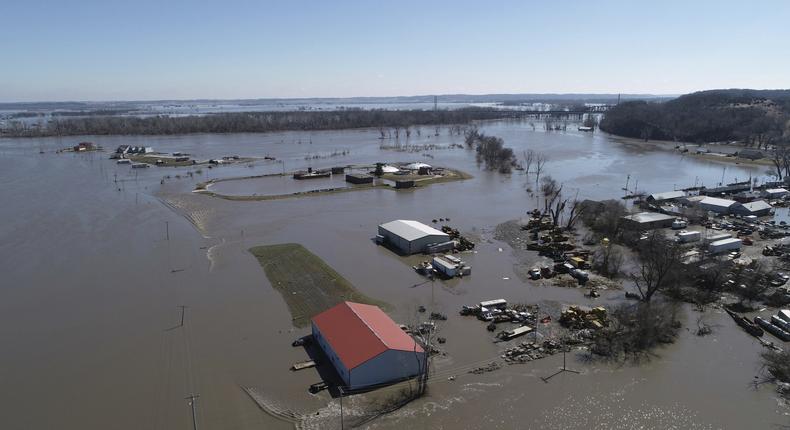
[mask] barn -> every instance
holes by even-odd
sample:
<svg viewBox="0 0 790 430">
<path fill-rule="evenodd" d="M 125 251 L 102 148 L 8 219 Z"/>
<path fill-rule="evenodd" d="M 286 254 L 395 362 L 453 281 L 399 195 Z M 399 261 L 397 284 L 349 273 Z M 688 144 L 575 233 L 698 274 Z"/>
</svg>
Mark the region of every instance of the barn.
<svg viewBox="0 0 790 430">
<path fill-rule="evenodd" d="M 423 252 L 425 251 L 428 245 L 448 242 L 450 239 L 448 234 L 416 221 L 410 220 L 395 220 L 378 226 L 378 230 L 379 240 L 392 246 L 404 254 L 408 255 Z"/>
<path fill-rule="evenodd" d="M 343 302 L 312 318 L 312 331 L 313 339 L 321 348 L 342 379 L 347 389 L 353 390 L 376 385 L 395 382 L 418 375 L 426 364 L 426 352 L 388 316 L 379 307 L 351 302 Z"/>
</svg>

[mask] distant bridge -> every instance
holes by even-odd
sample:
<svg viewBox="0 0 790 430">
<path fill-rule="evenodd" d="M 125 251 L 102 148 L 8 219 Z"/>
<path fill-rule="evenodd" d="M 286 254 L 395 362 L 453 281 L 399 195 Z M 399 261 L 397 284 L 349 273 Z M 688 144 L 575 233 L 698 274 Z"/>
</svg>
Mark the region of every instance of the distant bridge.
<svg viewBox="0 0 790 430">
<path fill-rule="evenodd" d="M 467 112 L 473 112 L 481 115 L 490 114 L 492 118 L 533 118 L 538 119 L 547 118 L 570 119 L 576 119 L 581 120 L 587 114 L 604 113 L 611 109 L 614 105 L 597 105 L 586 107 L 583 109 L 557 110 L 533 110 L 501 109 L 482 109 L 478 110 L 466 108 Z"/>
</svg>

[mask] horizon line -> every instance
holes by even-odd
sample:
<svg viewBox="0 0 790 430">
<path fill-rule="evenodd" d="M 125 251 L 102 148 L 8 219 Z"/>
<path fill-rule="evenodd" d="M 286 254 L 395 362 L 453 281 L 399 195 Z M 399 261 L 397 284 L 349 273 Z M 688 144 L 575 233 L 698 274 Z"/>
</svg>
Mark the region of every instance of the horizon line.
<svg viewBox="0 0 790 430">
<path fill-rule="evenodd" d="M 384 99 L 439 97 L 485 97 L 508 96 L 528 96 L 537 97 L 541 96 L 554 97 L 580 96 L 589 97 L 615 97 L 619 96 L 634 97 L 677 97 L 683 94 L 639 93 L 631 93 L 593 92 L 589 93 L 581 92 L 541 92 L 537 93 L 461 93 L 427 94 L 387 96 L 328 96 L 306 97 L 262 97 L 240 98 L 163 98 L 141 99 L 88 99 L 17 101 L 0 101 L 0 105 L 8 104 L 79 103 L 136 103 L 169 102 L 210 101 L 288 101 L 311 100 L 341 100 Z"/>
</svg>

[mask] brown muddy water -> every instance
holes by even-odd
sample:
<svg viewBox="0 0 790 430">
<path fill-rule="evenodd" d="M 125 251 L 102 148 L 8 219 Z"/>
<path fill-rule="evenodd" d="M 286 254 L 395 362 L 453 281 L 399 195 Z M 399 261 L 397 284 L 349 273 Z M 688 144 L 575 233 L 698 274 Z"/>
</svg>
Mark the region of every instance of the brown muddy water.
<svg viewBox="0 0 790 430">
<path fill-rule="evenodd" d="M 592 303 L 580 290 L 537 286 L 520 280 L 513 269 L 519 258 L 507 245 L 492 239 L 494 227 L 536 206 L 524 188 L 535 180 L 519 173 L 504 175 L 479 170 L 470 151 L 446 146 L 464 140 L 459 136 L 423 134 L 399 145 L 379 141 L 375 129 L 336 132 L 142 137 L 89 137 L 0 140 L 0 239 L 0 385 L 0 429 L 170 429 L 191 427 L 190 405 L 183 397 L 196 392 L 198 425 L 203 429 L 270 429 L 293 427 L 262 412 L 240 387 L 254 387 L 269 403 L 314 417 L 304 427 L 339 428 L 339 403 L 325 392 L 313 397 L 306 388 L 320 379 L 313 369 L 290 373 L 290 364 L 305 359 L 304 351 L 289 344 L 308 329 L 294 330 L 283 299 L 270 287 L 257 261 L 245 250 L 256 245 L 297 241 L 319 256 L 366 295 L 393 304 L 392 318 L 405 323 L 415 321 L 415 309 L 432 301 L 430 284 L 411 288 L 423 280 L 408 267 L 411 262 L 373 244 L 377 224 L 391 220 L 451 218 L 451 224 L 481 240 L 475 252 L 463 256 L 473 267 L 470 278 L 434 285 L 435 309 L 450 316 L 440 327 L 448 356 L 436 359 L 428 396 L 367 424 L 371 428 L 770 428 L 790 421 L 772 386 L 750 386 L 759 370 L 759 345 L 733 325 L 728 316 L 714 312 L 706 317 L 717 326 L 714 334 L 700 339 L 685 329 L 677 343 L 660 350 L 649 362 L 638 366 L 588 363 L 572 353 L 568 364 L 582 374 L 562 374 L 545 384 L 541 379 L 562 365 L 559 355 L 481 375 L 467 374 L 467 370 L 497 358 L 505 344 L 495 344 L 482 323 L 456 314 L 461 305 L 496 298 L 556 307 L 561 303 L 614 305 L 623 293 L 610 291 Z M 660 148 L 614 139 L 598 133 L 543 133 L 522 122 L 485 123 L 483 131 L 500 136 L 518 153 L 531 148 L 551 157 L 545 171 L 565 184 L 565 191 L 596 199 L 619 197 L 628 174 L 645 191 L 654 192 L 701 183 L 710 185 L 761 176 L 766 168 L 726 165 L 688 158 Z M 229 201 L 191 193 L 196 183 L 209 179 L 373 162 L 420 161 L 470 172 L 475 178 L 402 192 L 380 189 L 275 201 Z M 163 152 L 182 151 L 203 159 L 227 155 L 274 156 L 285 163 L 265 161 L 215 168 L 166 168 L 132 169 L 107 160 L 107 153 L 57 154 L 53 150 L 90 139 L 111 149 L 120 144 L 152 146 Z M 352 396 L 343 405 L 352 411 L 365 405 Z M 694 327 L 698 314 L 688 309 L 685 326 Z M 265 193 L 278 193 L 266 185 L 245 185 Z M 182 327 L 178 305 L 187 306 Z"/>
</svg>

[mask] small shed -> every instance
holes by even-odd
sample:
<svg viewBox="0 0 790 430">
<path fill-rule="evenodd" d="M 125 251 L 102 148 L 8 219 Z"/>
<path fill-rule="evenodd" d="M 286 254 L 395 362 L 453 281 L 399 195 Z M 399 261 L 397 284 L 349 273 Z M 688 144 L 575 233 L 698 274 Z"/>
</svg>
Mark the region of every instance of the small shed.
<svg viewBox="0 0 790 430">
<path fill-rule="evenodd" d="M 371 184 L 373 181 L 373 176 L 366 174 L 345 174 L 345 181 L 349 183 L 356 184 Z"/>
<path fill-rule="evenodd" d="M 412 188 L 416 185 L 414 180 L 396 180 L 395 183 L 395 188 L 398 189 L 403 189 Z"/>
</svg>

